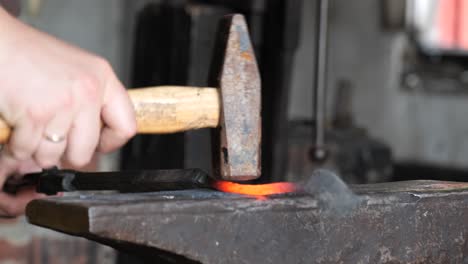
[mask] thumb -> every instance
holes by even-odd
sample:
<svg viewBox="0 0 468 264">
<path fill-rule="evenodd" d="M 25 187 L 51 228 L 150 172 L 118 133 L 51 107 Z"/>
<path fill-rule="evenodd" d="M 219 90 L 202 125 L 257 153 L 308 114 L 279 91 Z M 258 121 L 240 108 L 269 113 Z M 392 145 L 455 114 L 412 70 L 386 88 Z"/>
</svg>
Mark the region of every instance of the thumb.
<svg viewBox="0 0 468 264">
<path fill-rule="evenodd" d="M 1 192 L 0 193 L 0 217 L 16 217 L 24 214 L 26 206 L 32 200 L 46 197 L 46 195 L 37 193 L 34 187 L 30 187 L 32 188 L 27 188 L 20 190 L 17 194 L 13 195 Z"/>
</svg>

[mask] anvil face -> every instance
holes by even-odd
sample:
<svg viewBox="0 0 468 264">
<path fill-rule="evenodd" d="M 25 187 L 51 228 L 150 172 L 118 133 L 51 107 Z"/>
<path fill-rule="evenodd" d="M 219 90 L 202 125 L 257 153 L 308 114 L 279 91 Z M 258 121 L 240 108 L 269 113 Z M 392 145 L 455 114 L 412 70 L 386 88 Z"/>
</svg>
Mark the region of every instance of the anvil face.
<svg viewBox="0 0 468 264">
<path fill-rule="evenodd" d="M 86 237 L 151 259 L 161 257 L 165 260 L 210 263 L 309 263 L 314 262 L 333 263 L 342 261 L 352 263 L 382 263 L 390 255 L 393 263 L 437 263 L 462 262 L 468 255 L 465 239 L 468 235 L 468 184 L 427 181 L 418 181 L 373 185 L 351 186 L 356 194 L 342 196 L 347 190 L 336 188 L 343 184 L 333 177 L 330 185 L 322 184 L 324 191 L 279 195 L 262 199 L 201 189 L 180 191 L 126 194 L 86 194 L 33 201 L 27 208 L 27 216 L 31 223 L 74 235 Z M 348 203 L 351 198 L 356 203 Z"/>
<path fill-rule="evenodd" d="M 198 257 L 189 256 L 184 253 L 184 248 L 197 256 L 201 252 L 210 252 L 218 254 L 223 254 L 230 250 L 228 244 L 230 240 L 235 238 L 231 232 L 247 235 L 248 229 L 249 223 L 242 224 L 235 220 L 227 219 L 238 214 L 240 220 L 246 215 L 254 216 L 261 212 L 278 211 L 287 211 L 317 207 L 316 202 L 303 200 L 299 198 L 303 194 L 293 194 L 272 196 L 268 198 L 232 194 L 206 189 L 126 194 L 115 193 L 111 194 L 83 193 L 75 196 L 59 197 L 33 201 L 28 207 L 27 212 L 28 220 L 34 224 L 69 234 L 86 237 L 138 255 L 151 255 L 151 258 L 162 256 L 173 259 L 177 262 L 190 259 L 200 261 Z M 294 200 L 285 197 L 296 197 Z M 218 222 L 224 219 L 227 222 Z"/>
</svg>

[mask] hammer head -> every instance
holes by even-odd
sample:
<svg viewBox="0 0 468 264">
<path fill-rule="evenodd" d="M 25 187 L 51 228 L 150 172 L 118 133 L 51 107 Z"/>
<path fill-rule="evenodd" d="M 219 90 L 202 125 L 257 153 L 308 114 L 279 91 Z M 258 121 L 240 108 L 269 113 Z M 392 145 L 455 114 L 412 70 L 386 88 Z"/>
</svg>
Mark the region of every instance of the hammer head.
<svg viewBox="0 0 468 264">
<path fill-rule="evenodd" d="M 242 15 L 232 15 L 224 18 L 219 29 L 219 38 L 215 48 L 213 68 L 215 77 L 211 84 L 219 87 L 221 107 L 220 124 L 213 136 L 213 155 L 215 175 L 224 180 L 237 181 L 244 181 L 258 178 L 261 174 L 261 159 L 260 154 L 261 132 L 261 86 L 259 71 L 245 20 Z"/>
</svg>

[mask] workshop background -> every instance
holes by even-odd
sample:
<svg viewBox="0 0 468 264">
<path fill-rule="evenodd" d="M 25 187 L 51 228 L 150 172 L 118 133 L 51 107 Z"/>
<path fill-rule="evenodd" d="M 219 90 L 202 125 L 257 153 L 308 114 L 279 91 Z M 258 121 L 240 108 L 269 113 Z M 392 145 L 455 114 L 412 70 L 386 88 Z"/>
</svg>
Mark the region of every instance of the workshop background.
<svg viewBox="0 0 468 264">
<path fill-rule="evenodd" d="M 347 182 L 362 183 L 421 178 L 463 180 L 468 168 L 468 81 L 467 38 L 463 30 L 468 26 L 468 7 L 457 0 L 443 1 L 432 0 L 386 1 L 365 0 L 349 1 L 331 0 L 328 15 L 328 63 L 326 75 L 326 104 L 325 119 L 327 160 L 323 162 L 313 158 L 315 122 L 314 101 L 317 31 L 317 1 L 284 1 L 270 0 L 278 5 L 282 15 L 277 24 L 272 23 L 269 30 L 283 35 L 274 39 L 281 48 L 277 54 L 259 52 L 282 58 L 281 78 L 271 94 L 266 86 L 263 100 L 274 103 L 263 108 L 267 116 L 265 141 L 268 145 L 263 151 L 266 160 L 263 181 L 298 180 L 310 174 L 314 168 L 327 167 L 339 172 Z M 199 58 L 192 58 L 194 62 L 186 72 L 183 80 L 138 72 L 143 67 L 157 67 L 148 62 L 172 47 L 182 47 L 176 31 L 164 38 L 157 38 L 160 20 L 151 20 L 151 15 L 161 11 L 163 18 L 176 17 L 181 10 L 187 11 L 198 29 L 205 25 L 201 15 L 218 16 L 224 12 L 217 3 L 230 1 L 84 0 L 25 0 L 20 18 L 35 27 L 104 57 L 110 62 L 121 79 L 129 87 L 151 84 L 151 80 L 197 84 L 205 82 L 205 73 L 196 66 L 206 63 Z M 22 219 L 0 219 L 0 263 L 134 263 L 130 256 L 120 255 L 110 248 L 82 239 L 64 235 L 29 225 Z M 209 144 L 209 136 L 204 132 L 191 132 L 181 135 L 157 138 L 137 137 L 122 152 L 99 158 L 98 169 L 103 170 L 136 168 L 199 167 L 209 170 L 209 148 L 202 149 L 200 145 Z M 261 18 L 262 7 L 269 1 L 254 1 L 250 18 Z M 153 160 L 162 155 L 167 156 L 156 165 L 145 160 L 149 152 Z M 179 22 L 172 19 L 165 30 L 175 29 Z M 173 152 L 183 151 L 184 157 L 175 157 Z M 191 31 L 192 37 L 205 36 L 199 32 Z M 152 27 L 144 24 L 148 20 L 156 25 Z M 258 34 L 259 27 L 253 26 L 253 33 Z M 167 75 L 177 75 L 178 71 L 174 70 Z M 254 44 L 263 41 L 253 37 Z M 198 151 L 205 151 L 207 155 L 200 155 Z M 151 53 L 148 49 L 161 49 Z M 144 45 L 145 40 L 154 46 Z"/>
</svg>

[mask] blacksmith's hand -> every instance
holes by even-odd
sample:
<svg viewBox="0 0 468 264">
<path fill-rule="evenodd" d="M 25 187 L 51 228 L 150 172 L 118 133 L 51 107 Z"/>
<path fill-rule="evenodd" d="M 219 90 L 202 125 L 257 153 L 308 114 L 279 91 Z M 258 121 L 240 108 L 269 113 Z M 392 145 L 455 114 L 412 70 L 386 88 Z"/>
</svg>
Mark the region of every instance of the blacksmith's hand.
<svg viewBox="0 0 468 264">
<path fill-rule="evenodd" d="M 18 175 L 25 163 L 31 163 L 40 168 L 47 168 L 57 164 L 62 160 L 76 167 L 84 166 L 89 162 L 95 152 L 108 152 L 120 147 L 136 133 L 136 123 L 133 108 L 125 90 L 106 60 L 68 44 L 24 24 L 0 8 L 0 115 L 13 128 L 12 135 L 0 154 L 0 191 L 6 179 L 12 175 Z M 35 197 L 35 193 L 31 191 L 12 196 L 0 193 L 0 216 L 14 216 L 22 213 L 27 202 Z"/>
</svg>

